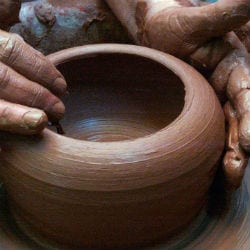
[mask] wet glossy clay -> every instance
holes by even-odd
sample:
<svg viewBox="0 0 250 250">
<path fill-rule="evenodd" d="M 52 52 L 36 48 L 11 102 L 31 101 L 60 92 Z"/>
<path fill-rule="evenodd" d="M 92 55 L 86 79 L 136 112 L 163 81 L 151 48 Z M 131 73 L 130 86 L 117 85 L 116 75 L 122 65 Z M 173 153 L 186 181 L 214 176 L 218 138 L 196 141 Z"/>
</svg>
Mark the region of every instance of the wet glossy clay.
<svg viewBox="0 0 250 250">
<path fill-rule="evenodd" d="M 66 133 L 63 137 L 48 129 L 38 137 L 15 136 L 5 133 L 1 135 L 2 152 L 0 172 L 8 193 L 11 210 L 21 228 L 30 234 L 34 232 L 42 238 L 70 247 L 125 247 L 135 245 L 143 245 L 162 240 L 179 232 L 190 223 L 206 203 L 208 191 L 210 186 L 224 146 L 224 116 L 219 103 L 212 89 L 203 77 L 192 68 L 176 58 L 154 50 L 142 47 L 110 44 L 111 45 L 95 45 L 68 49 L 49 56 L 50 60 L 57 65 L 69 84 L 70 95 L 64 99 L 67 111 L 62 124 Z"/>
</svg>

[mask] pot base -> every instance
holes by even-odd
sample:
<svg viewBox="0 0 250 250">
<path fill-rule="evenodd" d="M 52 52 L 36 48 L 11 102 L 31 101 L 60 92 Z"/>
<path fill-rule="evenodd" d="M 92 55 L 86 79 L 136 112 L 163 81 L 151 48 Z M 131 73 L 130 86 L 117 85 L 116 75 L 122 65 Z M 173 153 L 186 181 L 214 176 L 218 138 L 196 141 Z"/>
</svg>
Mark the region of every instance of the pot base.
<svg viewBox="0 0 250 250">
<path fill-rule="evenodd" d="M 248 229 L 250 225 L 250 181 L 250 168 L 248 167 L 241 189 L 232 194 L 231 199 L 226 201 L 223 191 L 218 197 L 218 190 L 215 190 L 212 194 L 212 198 L 216 201 L 207 213 L 207 209 L 203 209 L 197 219 L 180 235 L 167 242 L 147 248 L 147 250 L 174 250 L 185 249 L 190 250 L 211 249 L 216 250 L 225 249 L 237 250 L 250 248 L 250 233 Z M 0 195 L 0 223 L 1 227 L 0 234 L 0 245 L 5 249 L 28 250 L 53 250 L 58 249 L 66 250 L 66 247 L 59 246 L 54 243 L 46 241 L 40 236 L 32 231 L 22 221 L 17 214 L 11 216 L 7 207 L 6 206 L 6 198 L 4 195 Z M 15 217 L 16 225 L 12 218 L 12 216 Z M 215 198 L 215 193 L 217 197 Z"/>
</svg>

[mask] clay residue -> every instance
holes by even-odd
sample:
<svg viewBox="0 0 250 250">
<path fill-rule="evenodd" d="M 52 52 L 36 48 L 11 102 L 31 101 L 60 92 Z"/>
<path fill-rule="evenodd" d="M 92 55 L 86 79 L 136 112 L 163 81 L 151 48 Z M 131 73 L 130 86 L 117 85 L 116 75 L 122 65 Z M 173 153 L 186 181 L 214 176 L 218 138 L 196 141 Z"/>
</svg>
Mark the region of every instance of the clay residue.
<svg viewBox="0 0 250 250">
<path fill-rule="evenodd" d="M 176 0 L 179 4 L 183 6 L 188 7 L 196 6 L 197 4 L 192 1 L 186 0 Z"/>
<path fill-rule="evenodd" d="M 36 49 L 45 54 L 49 54 L 62 49 L 94 43 L 128 43 L 130 41 L 126 33 L 105 3 L 106 2 L 98 0 L 66 1 L 38 1 L 42 3 L 48 2 L 53 6 L 56 18 L 53 24 L 53 14 L 51 17 L 48 10 L 47 14 L 42 13 L 44 8 L 35 11 L 35 6 L 38 2 L 33 2 L 23 3 L 20 13 L 20 17 L 21 23 L 12 27 L 11 32 L 20 34 L 24 39 Z"/>
<path fill-rule="evenodd" d="M 83 26 L 82 26 L 85 31 L 87 31 L 91 24 L 95 22 L 99 22 L 104 21 L 106 17 L 109 14 L 103 8 L 90 5 L 91 6 L 86 6 L 85 9 L 86 15 L 86 19 L 84 21 Z"/>
<path fill-rule="evenodd" d="M 228 125 L 227 134 L 228 132 L 226 148 L 226 153 L 224 157 L 223 164 L 223 169 L 226 181 L 229 187 L 238 188 L 241 184 L 244 174 L 248 161 L 246 155 L 242 149 L 239 142 L 239 129 L 238 125 L 237 115 L 235 111 L 228 101 L 224 107 L 224 111 Z"/>
<path fill-rule="evenodd" d="M 138 26 L 137 35 L 137 40 L 141 43 L 143 43 L 143 38 L 145 22 L 145 17 L 147 13 L 148 9 L 148 6 L 146 2 L 144 1 L 139 1 L 136 7 L 135 17 L 137 26 Z"/>
<path fill-rule="evenodd" d="M 37 3 L 34 7 L 34 11 L 36 16 L 40 22 L 46 25 L 51 26 L 55 23 L 56 18 L 55 14 L 55 10 L 54 10 L 53 6 L 46 1 L 45 2 L 39 3 Z"/>
</svg>

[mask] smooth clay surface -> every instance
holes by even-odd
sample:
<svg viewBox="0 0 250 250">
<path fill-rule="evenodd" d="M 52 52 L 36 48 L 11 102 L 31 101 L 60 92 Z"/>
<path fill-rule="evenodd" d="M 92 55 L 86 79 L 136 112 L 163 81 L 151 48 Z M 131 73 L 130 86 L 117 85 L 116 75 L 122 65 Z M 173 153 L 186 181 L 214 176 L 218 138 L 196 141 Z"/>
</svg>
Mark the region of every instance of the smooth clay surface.
<svg viewBox="0 0 250 250">
<path fill-rule="evenodd" d="M 66 134 L 63 136 L 47 129 L 38 137 L 15 136 L 5 133 L 1 133 L 1 167 L 0 172 L 6 188 L 10 207 L 20 227 L 30 233 L 34 232 L 52 242 L 72 248 L 90 247 L 94 248 L 138 246 L 153 243 L 171 236 L 184 229 L 198 214 L 207 201 L 208 192 L 224 147 L 224 116 L 219 103 L 212 89 L 203 77 L 192 68 L 176 58 L 151 49 L 136 46 L 108 44 L 87 46 L 69 49 L 49 56 L 50 60 L 57 65 L 68 81 L 70 94 L 65 100 L 67 111 L 62 124 Z"/>
</svg>

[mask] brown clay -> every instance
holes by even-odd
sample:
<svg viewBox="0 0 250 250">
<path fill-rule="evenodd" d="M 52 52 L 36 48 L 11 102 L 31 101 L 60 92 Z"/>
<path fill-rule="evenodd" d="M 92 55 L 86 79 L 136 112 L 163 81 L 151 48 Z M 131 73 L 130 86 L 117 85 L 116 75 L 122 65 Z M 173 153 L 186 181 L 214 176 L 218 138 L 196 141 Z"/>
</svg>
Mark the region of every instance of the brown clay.
<svg viewBox="0 0 250 250">
<path fill-rule="evenodd" d="M 117 17 L 128 30 L 136 43 L 161 50 L 181 58 L 187 58 L 198 49 L 205 44 L 215 38 L 219 37 L 246 23 L 249 19 L 250 9 L 249 1 L 244 0 L 236 1 L 219 1 L 218 3 L 197 7 L 198 1 L 183 1 L 173 0 L 169 1 L 159 0 L 120 0 L 119 2 L 115 0 L 106 0 Z"/>
<path fill-rule="evenodd" d="M 229 102 L 228 101 L 224 107 L 224 111 L 228 125 L 227 133 L 228 132 L 226 148 L 226 153 L 224 157 L 223 164 L 223 169 L 225 174 L 225 178 L 229 187 L 236 188 L 238 188 L 241 184 L 245 171 L 248 161 L 248 160 L 245 153 L 242 149 L 239 142 L 239 127 L 238 122 L 237 115 L 235 111 Z"/>
<path fill-rule="evenodd" d="M 208 191 L 224 146 L 224 116 L 219 103 L 213 91 L 204 78 L 192 68 L 174 57 L 143 47 L 110 44 L 80 47 L 59 52 L 49 57 L 68 80 L 71 95 L 64 100 L 67 110 L 65 119 L 62 123 L 67 136 L 59 135 L 47 129 L 38 137 L 25 137 L 1 133 L 1 167 L 0 172 L 8 193 L 9 202 L 12 212 L 18 220 L 19 226 L 27 232 L 35 232 L 53 242 L 72 247 L 116 247 L 148 244 L 169 237 L 186 227 L 198 214 L 201 208 L 206 204 Z"/>
<path fill-rule="evenodd" d="M 39 2 L 35 5 L 34 10 L 35 14 L 39 21 L 44 24 L 50 26 L 51 26 L 55 23 L 56 19 L 55 10 L 53 6 L 48 2 L 44 2 L 44 3 Z"/>
<path fill-rule="evenodd" d="M 104 0 L 68 0 L 64 1 L 58 0 L 40 0 L 23 3 L 20 13 L 20 23 L 11 28 L 11 32 L 20 34 L 25 40 L 25 41 L 44 54 L 49 54 L 66 48 L 95 43 L 104 43 L 108 42 L 125 43 L 131 42 L 127 34 L 106 4 Z"/>
</svg>

